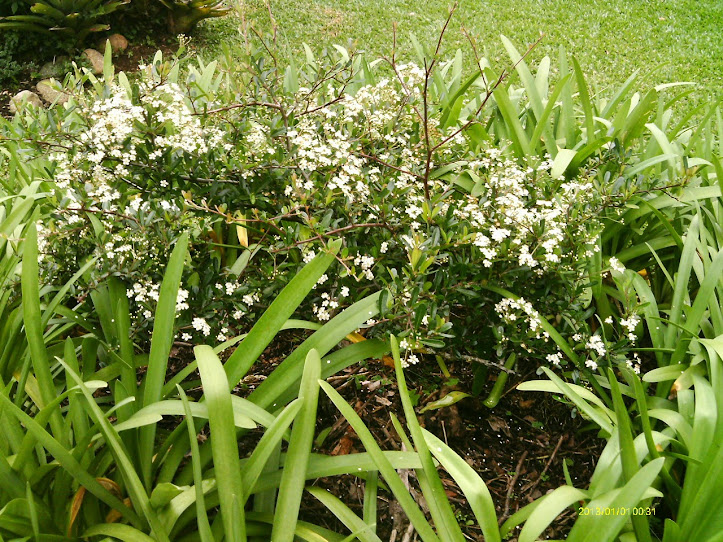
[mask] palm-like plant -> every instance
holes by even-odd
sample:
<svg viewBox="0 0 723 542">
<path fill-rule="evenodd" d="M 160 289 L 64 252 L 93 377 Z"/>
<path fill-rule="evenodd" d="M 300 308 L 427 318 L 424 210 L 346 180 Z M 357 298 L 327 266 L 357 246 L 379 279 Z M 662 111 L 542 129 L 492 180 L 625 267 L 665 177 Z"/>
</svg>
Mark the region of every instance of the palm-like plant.
<svg viewBox="0 0 723 542">
<path fill-rule="evenodd" d="M 25 0 L 30 6 L 31 14 L 21 14 L 0 18 L 0 28 L 16 29 L 57 35 L 75 45 L 82 43 L 90 33 L 109 30 L 110 26 L 99 21 L 131 0 Z"/>
<path fill-rule="evenodd" d="M 215 17 L 221 17 L 227 14 L 231 9 L 221 1 L 217 0 L 159 0 L 164 6 L 170 10 L 169 15 L 169 29 L 176 34 L 188 34 L 203 19 Z"/>
</svg>

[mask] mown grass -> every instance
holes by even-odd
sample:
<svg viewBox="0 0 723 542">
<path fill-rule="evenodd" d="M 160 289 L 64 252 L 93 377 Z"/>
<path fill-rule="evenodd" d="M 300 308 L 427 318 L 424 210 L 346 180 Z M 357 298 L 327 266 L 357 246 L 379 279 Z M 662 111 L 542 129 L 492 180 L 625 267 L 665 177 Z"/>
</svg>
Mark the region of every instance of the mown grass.
<svg viewBox="0 0 723 542">
<path fill-rule="evenodd" d="M 706 94 L 716 94 L 723 81 L 723 3 L 716 0 L 499 0 L 461 0 L 444 41 L 446 51 L 464 49 L 468 67 L 473 67 L 473 54 L 462 28 L 476 40 L 480 54 L 503 64 L 507 58 L 498 35 L 504 34 L 521 48 L 534 42 L 544 33 L 542 40 L 531 56 L 532 64 L 546 55 L 555 56 L 562 45 L 568 53 L 575 55 L 591 81 L 601 90 L 621 83 L 635 70 L 641 70 L 641 84 L 650 85 L 675 81 L 696 81 Z M 306 43 L 317 49 L 333 43 L 347 45 L 350 40 L 359 48 L 377 56 L 391 51 L 393 22 L 398 24 L 399 51 L 412 51 L 408 34 L 413 33 L 423 42 L 434 43 L 451 7 L 450 0 L 429 0 L 422 2 L 399 0 L 271 0 L 271 10 L 277 26 L 279 43 L 288 45 L 295 55 L 303 54 L 301 44 Z M 195 39 L 204 57 L 214 57 L 224 42 L 233 45 L 244 41 L 238 30 L 241 19 L 235 16 L 204 22 Z M 266 0 L 238 0 L 240 10 L 249 24 L 268 37 L 272 25 Z"/>
</svg>

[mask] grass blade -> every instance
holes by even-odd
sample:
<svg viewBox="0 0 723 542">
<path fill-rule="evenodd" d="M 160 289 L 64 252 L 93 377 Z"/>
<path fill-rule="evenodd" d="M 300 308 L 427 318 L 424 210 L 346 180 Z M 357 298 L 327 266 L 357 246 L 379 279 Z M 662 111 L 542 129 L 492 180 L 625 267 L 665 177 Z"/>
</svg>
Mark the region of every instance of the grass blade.
<svg viewBox="0 0 723 542">
<path fill-rule="evenodd" d="M 396 337 L 392 336 L 390 342 L 395 365 L 399 393 L 408 427 L 423 466 L 418 475 L 423 492 L 438 532 L 443 541 L 463 541 L 464 537 L 450 505 L 443 485 L 440 479 L 425 440 L 410 399 L 402 366 L 398 342 Z"/>
<path fill-rule="evenodd" d="M 221 505 L 221 512 L 226 539 L 241 542 L 246 541 L 244 511 L 243 507 L 244 497 L 238 451 L 229 384 L 223 366 L 210 346 L 198 346 L 194 348 L 208 409 L 212 451 L 216 478 Z"/>
<path fill-rule="evenodd" d="M 53 401 L 56 395 L 55 386 L 51 371 L 41 325 L 41 316 L 38 277 L 39 273 L 38 262 L 37 228 L 34 222 L 27 229 L 24 251 L 21 278 L 23 317 L 28 344 L 34 373 L 38 383 L 42 403 L 37 406 L 41 408 Z M 60 440 L 64 434 L 61 414 L 59 409 L 50 416 L 50 425 L 52 433 Z"/>
<path fill-rule="evenodd" d="M 280 485 L 272 531 L 272 540 L 280 542 L 292 542 L 304 488 L 307 468 L 315 430 L 319 388 L 318 384 L 321 371 L 321 360 L 317 351 L 312 349 L 307 356 L 299 396 L 302 406 L 293 426 L 285 463 Z"/>
<path fill-rule="evenodd" d="M 439 539 L 414 501 L 392 465 L 376 443 L 373 436 L 356 413 L 346 402 L 343 397 L 326 382 L 320 381 L 320 385 L 324 391 L 354 430 L 385 480 L 387 484 L 419 535 L 424 542 L 439 542 Z"/>
<path fill-rule="evenodd" d="M 313 496 L 323 504 L 355 535 L 355 538 L 361 542 L 381 542 L 381 540 L 376 534 L 371 531 L 371 526 L 367 524 L 339 499 L 326 490 L 316 487 L 308 487 L 306 490 Z"/>
<path fill-rule="evenodd" d="M 147 373 L 145 377 L 142 406 L 147 406 L 160 400 L 166 373 L 169 353 L 173 342 L 177 295 L 187 253 L 188 241 L 188 233 L 183 233 L 177 242 L 173 250 L 161 285 L 159 299 L 153 328 Z M 139 454 L 142 472 L 146 488 L 150 489 L 155 443 L 156 425 L 152 425 L 141 428 L 139 440 Z"/>
<path fill-rule="evenodd" d="M 471 466 L 442 441 L 427 430 L 422 429 L 423 434 L 429 448 L 434 456 L 457 483 L 464 494 L 482 530 L 486 542 L 500 542 L 501 538 L 494 503 L 485 483 Z"/>
<path fill-rule="evenodd" d="M 272 303 L 253 327 L 244 340 L 225 363 L 225 369 L 229 382 L 232 387 L 238 384 L 271 341 L 308 294 L 321 276 L 334 261 L 335 253 L 340 249 L 340 243 L 329 243 L 329 253 L 320 254 L 300 270 Z"/>
<path fill-rule="evenodd" d="M 193 468 L 194 478 L 194 484 L 196 499 L 196 509 L 198 530 L 201 542 L 214 542 L 214 538 L 210 526 L 206 509 L 203 488 L 202 468 L 200 463 L 197 436 L 194 430 L 195 426 L 193 422 L 193 418 L 189 402 L 183 389 L 179 386 L 177 386 L 178 393 L 181 398 L 184 407 L 189 437 L 189 442 L 191 450 L 191 460 Z"/>
</svg>

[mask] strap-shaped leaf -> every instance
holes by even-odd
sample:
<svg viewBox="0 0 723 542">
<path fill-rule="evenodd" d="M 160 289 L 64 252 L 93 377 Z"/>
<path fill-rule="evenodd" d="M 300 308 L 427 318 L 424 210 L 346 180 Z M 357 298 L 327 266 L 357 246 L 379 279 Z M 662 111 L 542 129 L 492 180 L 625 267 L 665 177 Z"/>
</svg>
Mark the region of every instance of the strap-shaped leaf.
<svg viewBox="0 0 723 542">
<path fill-rule="evenodd" d="M 194 350 L 198 364 L 209 414 L 210 438 L 216 478 L 221 505 L 221 512 L 226 539 L 242 542 L 246 540 L 243 503 L 244 497 L 230 390 L 227 378 L 221 362 L 210 346 L 196 346 Z"/>
<path fill-rule="evenodd" d="M 321 372 L 321 360 L 317 351 L 312 349 L 307 356 L 301 383 L 299 398 L 302 403 L 302 407 L 293 425 L 287 454 L 280 485 L 272 531 L 272 540 L 280 542 L 292 542 L 304 488 L 307 468 L 314 436 L 318 399 L 319 388 L 318 383 Z"/>
</svg>

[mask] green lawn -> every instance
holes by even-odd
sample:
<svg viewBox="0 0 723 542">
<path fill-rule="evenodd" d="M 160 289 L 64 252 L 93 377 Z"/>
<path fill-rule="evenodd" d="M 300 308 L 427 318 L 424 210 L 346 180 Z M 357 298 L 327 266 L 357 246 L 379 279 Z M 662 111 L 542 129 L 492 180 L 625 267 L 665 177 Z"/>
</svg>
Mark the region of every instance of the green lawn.
<svg viewBox="0 0 723 542">
<path fill-rule="evenodd" d="M 498 35 L 506 34 L 521 50 L 544 34 L 542 41 L 531 56 L 532 63 L 546 55 L 557 56 L 560 45 L 577 57 L 589 77 L 602 91 L 607 85 L 622 83 L 635 69 L 640 69 L 643 83 L 647 85 L 676 81 L 695 81 L 701 84 L 705 92 L 716 95 L 723 81 L 723 1 L 714 0 L 461 0 L 445 40 L 445 50 L 450 54 L 457 48 L 463 48 L 471 67 L 472 57 L 469 43 L 461 31 L 462 26 L 476 39 L 481 52 L 490 58 L 502 61 L 507 60 Z M 271 8 L 278 25 L 280 43 L 286 43 L 299 55 L 303 41 L 317 48 L 333 43 L 346 45 L 350 39 L 359 48 L 376 55 L 386 54 L 391 50 L 393 21 L 398 23 L 400 51 L 411 51 L 409 36 L 411 31 L 421 40 L 433 43 L 447 15 L 450 4 L 447 0 L 428 0 L 421 2 L 398 0 L 272 0 Z M 216 53 L 221 42 L 241 40 L 238 30 L 240 20 L 236 16 L 203 22 L 195 41 L 207 57 Z M 267 33 L 271 26 L 268 10 L 263 0 L 238 0 L 248 22 L 261 31 Z"/>
</svg>

